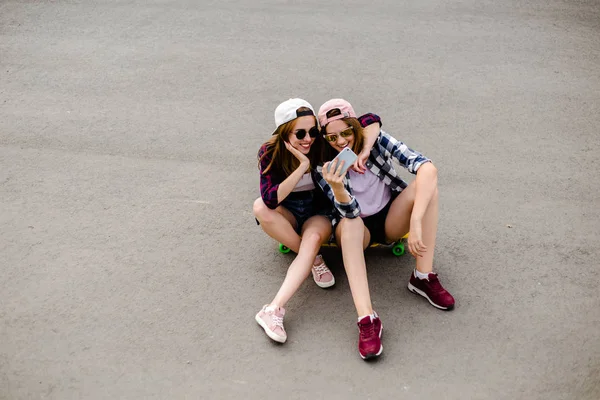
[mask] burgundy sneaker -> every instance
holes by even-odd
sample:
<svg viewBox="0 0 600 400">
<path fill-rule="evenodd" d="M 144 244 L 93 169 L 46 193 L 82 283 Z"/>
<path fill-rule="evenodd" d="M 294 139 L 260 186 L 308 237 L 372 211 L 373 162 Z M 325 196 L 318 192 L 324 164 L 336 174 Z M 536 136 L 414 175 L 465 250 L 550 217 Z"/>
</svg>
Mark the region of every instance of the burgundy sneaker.
<svg viewBox="0 0 600 400">
<path fill-rule="evenodd" d="M 413 271 L 413 273 L 408 284 L 408 289 L 412 292 L 420 295 L 424 297 L 435 307 L 442 310 L 452 310 L 454 307 L 455 301 L 452 295 L 448 291 L 444 289 L 440 282 L 436 273 L 429 273 L 428 278 L 426 279 L 420 279 L 416 276 L 416 272 Z"/>
<path fill-rule="evenodd" d="M 364 317 L 358 321 L 359 335 L 359 340 L 358 347 L 361 358 L 365 360 L 379 356 L 383 352 L 383 347 L 381 341 L 382 332 L 383 330 L 381 321 L 377 314 L 374 311 L 373 314 Z"/>
</svg>

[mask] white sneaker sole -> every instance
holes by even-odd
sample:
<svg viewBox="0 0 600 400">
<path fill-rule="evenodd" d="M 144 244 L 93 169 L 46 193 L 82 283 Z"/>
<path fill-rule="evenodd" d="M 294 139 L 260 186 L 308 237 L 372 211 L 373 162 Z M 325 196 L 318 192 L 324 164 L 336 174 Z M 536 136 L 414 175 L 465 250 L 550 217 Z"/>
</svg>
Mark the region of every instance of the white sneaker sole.
<svg viewBox="0 0 600 400">
<path fill-rule="evenodd" d="M 285 343 L 287 339 L 287 336 L 285 337 L 279 335 L 272 331 L 259 316 L 259 314 L 256 314 L 255 319 L 257 323 L 261 326 L 267 335 L 268 336 L 273 340 L 280 343 Z"/>
<path fill-rule="evenodd" d="M 383 351 L 383 345 L 381 345 L 380 348 L 379 352 L 377 354 L 364 356 L 359 352 L 360 355 L 363 360 L 368 360 L 377 357 L 381 355 Z"/>
<path fill-rule="evenodd" d="M 454 307 L 443 307 L 436 304 L 426 295 L 426 293 L 418 289 L 413 285 L 409 282 L 408 285 L 408 290 L 423 297 L 427 299 L 431 305 L 441 310 L 443 310 L 447 311 L 452 309 Z"/>
<path fill-rule="evenodd" d="M 335 278 L 334 278 L 329 282 L 319 282 L 315 280 L 315 282 L 319 287 L 324 288 L 328 288 L 334 285 L 335 285 Z M 313 278 L 314 280 L 314 277 Z"/>
</svg>

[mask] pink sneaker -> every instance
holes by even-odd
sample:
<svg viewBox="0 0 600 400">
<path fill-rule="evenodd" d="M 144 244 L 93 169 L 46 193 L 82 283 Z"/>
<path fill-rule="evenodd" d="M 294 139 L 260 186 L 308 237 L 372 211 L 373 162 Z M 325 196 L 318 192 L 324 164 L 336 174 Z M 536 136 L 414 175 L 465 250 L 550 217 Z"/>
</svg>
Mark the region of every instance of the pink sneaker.
<svg viewBox="0 0 600 400">
<path fill-rule="evenodd" d="M 272 339 L 280 343 L 286 343 L 287 336 L 283 324 L 283 318 L 285 314 L 285 309 L 282 307 L 270 307 L 266 305 L 256 314 L 255 319 L 259 325 L 263 328 L 266 334 Z"/>
<path fill-rule="evenodd" d="M 377 314 L 374 311 L 373 314 L 364 317 L 358 321 L 359 333 L 359 344 L 358 342 L 359 353 L 362 359 L 366 360 L 381 355 L 383 348 L 381 341 L 382 332 L 383 330 L 381 321 Z"/>
<path fill-rule="evenodd" d="M 427 279 L 420 279 L 416 276 L 416 272 L 413 271 L 407 288 L 412 292 L 420 295 L 425 298 L 435 307 L 442 310 L 452 310 L 454 307 L 455 301 L 453 297 L 441 284 L 436 273 L 429 273 L 429 274 Z"/>
<path fill-rule="evenodd" d="M 315 259 L 313 264 L 312 271 L 313 278 L 315 282 L 319 287 L 324 288 L 332 287 L 335 283 L 335 279 L 332 273 L 326 265 L 321 255 L 317 255 Z"/>
</svg>

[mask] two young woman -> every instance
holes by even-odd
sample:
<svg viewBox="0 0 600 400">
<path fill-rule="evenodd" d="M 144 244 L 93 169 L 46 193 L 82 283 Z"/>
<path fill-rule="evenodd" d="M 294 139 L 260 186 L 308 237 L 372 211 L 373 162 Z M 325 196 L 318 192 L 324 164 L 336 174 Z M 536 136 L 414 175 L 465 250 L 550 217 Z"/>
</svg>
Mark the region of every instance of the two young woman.
<svg viewBox="0 0 600 400">
<path fill-rule="evenodd" d="M 310 167 L 312 177 L 335 209 L 328 221 L 333 228 L 337 244 L 341 247 L 344 264 L 358 316 L 359 338 L 358 346 L 360 356 L 365 359 L 379 356 L 383 350 L 381 342 L 382 324 L 371 303 L 363 250 L 372 242 L 394 242 L 409 232 L 408 249 L 418 262 L 408 284 L 409 290 L 426 298 L 433 306 L 445 310 L 453 309 L 454 299 L 442 286 L 432 267 L 437 227 L 438 207 L 437 171 L 429 159 L 379 129 L 377 116 L 369 114 L 358 119 L 350 103 L 341 99 L 333 99 L 322 105 L 318 114 L 321 132 L 327 143 L 322 150 L 322 160 L 332 160 L 337 153 L 347 146 L 360 156 L 356 167 L 342 174 L 342 165 L 326 163 L 321 167 L 313 149 L 313 164 L 305 160 L 306 169 Z M 321 230 L 302 228 L 302 239 L 298 238 L 298 255 L 290 267 L 286 279 L 274 301 L 265 307 L 256 315 L 256 319 L 270 337 L 281 342 L 285 341 L 282 299 L 287 301 L 309 274 L 308 264 L 318 252 L 318 246 L 330 236 L 323 217 L 317 216 Z M 405 182 L 397 175 L 392 163 L 395 159 L 417 177 L 410 185 Z M 279 134 L 288 151 L 298 158 L 294 150 L 298 150 L 289 134 Z M 297 115 L 285 122 L 297 121 L 287 132 L 297 132 L 300 118 L 308 115 Z M 255 202 L 255 214 L 260 221 L 259 208 Z M 304 143 L 303 149 L 309 154 L 311 146 Z M 315 141 L 319 138 L 318 132 L 313 131 Z M 295 186 L 295 177 L 288 186 Z M 290 241 L 292 251 L 296 242 Z M 263 172 L 261 168 L 261 194 Z M 370 123 L 366 131 L 363 126 Z M 316 197 L 319 191 L 312 191 Z"/>
<path fill-rule="evenodd" d="M 321 190 L 316 187 L 315 169 L 320 159 L 323 139 L 319 131 L 315 114 L 311 104 L 301 99 L 291 99 L 280 104 L 275 111 L 275 121 L 276 127 L 271 139 L 262 145 L 258 154 L 259 161 L 261 197 L 254 202 L 253 210 L 257 221 L 268 235 L 298 254 L 288 269 L 284 282 L 271 302 L 263 307 L 255 317 L 270 338 L 281 343 L 286 342 L 287 336 L 283 324 L 285 312 L 284 306 L 311 272 L 317 285 L 324 288 L 334 285 L 335 279 L 318 252 L 322 244 L 330 239 L 332 231 L 331 215 L 332 206 Z M 360 118 L 373 123 L 378 116 L 368 114 Z M 366 129 L 376 133 L 379 127 L 373 124 Z"/>
</svg>

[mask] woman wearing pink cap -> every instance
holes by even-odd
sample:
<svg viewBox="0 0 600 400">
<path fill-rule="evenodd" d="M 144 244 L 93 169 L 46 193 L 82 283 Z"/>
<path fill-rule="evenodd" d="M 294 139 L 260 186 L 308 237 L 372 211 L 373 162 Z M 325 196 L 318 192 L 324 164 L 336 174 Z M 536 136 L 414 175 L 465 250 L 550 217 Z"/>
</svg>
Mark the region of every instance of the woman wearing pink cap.
<svg viewBox="0 0 600 400">
<path fill-rule="evenodd" d="M 332 99 L 321 106 L 318 116 L 323 136 L 329 145 L 324 147 L 324 160 L 332 160 L 337 153 L 347 147 L 358 153 L 365 148 L 372 148 L 363 169 L 358 172 L 350 169 L 342 175 L 342 164 L 328 162 L 317 169 L 318 184 L 329 198 L 341 218 L 339 222 L 333 220 L 336 240 L 342 251 L 344 264 L 358 316 L 359 336 L 359 353 L 363 359 L 380 356 L 383 349 L 381 342 L 382 327 L 381 320 L 372 308 L 363 250 L 372 242 L 389 243 L 399 240 L 408 232 L 408 249 L 416 259 L 416 267 L 411 275 L 408 285 L 409 290 L 426 298 L 435 308 L 450 311 L 454 306 L 454 299 L 443 287 L 433 269 L 433 256 L 436 238 L 438 210 L 437 170 L 430 160 L 381 130 L 378 136 L 365 135 L 350 103 L 341 99 Z M 412 183 L 408 184 L 399 177 L 392 164 L 393 159 L 417 177 Z"/>
<path fill-rule="evenodd" d="M 334 285 L 335 279 L 319 253 L 320 245 L 330 239 L 332 231 L 330 215 L 332 211 L 331 203 L 315 185 L 314 169 L 321 154 L 322 141 L 313 108 L 307 101 L 295 98 L 282 103 L 275 109 L 275 118 L 276 128 L 270 140 L 263 144 L 258 153 L 260 176 L 260 189 L 261 197 L 254 202 L 253 211 L 257 221 L 268 235 L 298 254 L 288 269 L 284 282 L 273 300 L 259 311 L 255 318 L 271 339 L 282 343 L 286 341 L 287 335 L 283 326 L 284 306 L 312 271 L 313 278 L 317 285 L 324 288 Z M 360 118 L 367 123 L 378 122 L 378 116 L 369 114 Z M 368 129 L 376 134 L 379 128 L 374 125 Z"/>
</svg>

